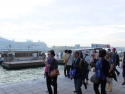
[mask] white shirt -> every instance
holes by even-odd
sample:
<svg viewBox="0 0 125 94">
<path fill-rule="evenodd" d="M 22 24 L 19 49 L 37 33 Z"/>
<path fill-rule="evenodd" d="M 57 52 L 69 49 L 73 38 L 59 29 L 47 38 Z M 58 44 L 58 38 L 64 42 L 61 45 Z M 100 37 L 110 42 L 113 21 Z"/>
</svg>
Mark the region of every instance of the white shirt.
<svg viewBox="0 0 125 94">
<path fill-rule="evenodd" d="M 86 56 L 85 59 L 85 60 L 89 65 L 91 63 L 91 59 L 90 56 Z"/>
<path fill-rule="evenodd" d="M 72 65 L 73 59 L 74 59 L 72 55 L 71 54 L 67 54 L 66 59 L 67 65 Z"/>
</svg>

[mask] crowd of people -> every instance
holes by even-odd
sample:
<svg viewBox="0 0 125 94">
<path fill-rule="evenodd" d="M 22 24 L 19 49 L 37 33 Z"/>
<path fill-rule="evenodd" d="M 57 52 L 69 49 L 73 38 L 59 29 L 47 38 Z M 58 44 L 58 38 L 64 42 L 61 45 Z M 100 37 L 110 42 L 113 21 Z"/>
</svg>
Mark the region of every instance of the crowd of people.
<svg viewBox="0 0 125 94">
<path fill-rule="evenodd" d="M 120 66 L 119 62 L 120 62 L 119 57 L 119 56 L 116 52 L 116 48 L 113 48 L 112 51 L 109 49 L 108 50 L 100 49 L 98 53 L 94 50 L 92 54 L 90 56 L 88 52 L 89 51 L 85 51 L 83 56 L 83 54 L 82 51 L 76 51 L 72 52 L 72 50 L 65 50 L 64 59 L 64 76 L 70 79 L 74 79 L 74 93 L 81 94 L 82 94 L 81 86 L 84 85 L 85 89 L 87 89 L 87 87 L 89 79 L 92 79 L 94 76 L 90 77 L 89 76 L 89 71 L 93 71 L 95 76 L 93 79 L 98 80 L 99 81 L 93 82 L 93 88 L 96 94 L 106 94 L 108 90 L 110 93 L 113 89 L 113 80 L 114 78 L 116 82 L 117 80 L 117 75 L 118 77 L 120 73 L 117 69 L 117 65 L 121 67 L 123 69 L 123 73 L 124 83 L 123 81 L 122 85 L 125 85 L 125 52 L 124 55 L 121 66 Z M 58 63 L 56 59 L 54 58 L 55 54 L 54 50 L 50 50 L 48 53 L 48 59 L 42 58 L 45 64 L 45 73 L 46 81 L 48 92 L 49 94 L 53 94 L 51 86 L 55 87 L 54 88 L 54 94 L 57 94 L 57 80 L 59 73 L 54 72 L 54 70 L 58 70 Z M 99 87 L 101 84 L 101 93 L 99 91 Z M 50 75 L 54 74 L 54 76 L 53 77 Z"/>
</svg>

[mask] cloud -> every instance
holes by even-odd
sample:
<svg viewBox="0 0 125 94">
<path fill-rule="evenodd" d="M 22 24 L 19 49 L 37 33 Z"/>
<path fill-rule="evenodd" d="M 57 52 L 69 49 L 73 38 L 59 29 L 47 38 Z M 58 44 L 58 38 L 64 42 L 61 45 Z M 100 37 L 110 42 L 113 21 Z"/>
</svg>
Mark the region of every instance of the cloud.
<svg viewBox="0 0 125 94">
<path fill-rule="evenodd" d="M 103 1 L 99 0 L 50 0 L 0 0 L 0 30 L 1 36 L 10 39 L 14 39 L 17 41 L 24 41 L 28 39 L 30 39 L 34 41 L 40 40 L 46 42 L 49 46 L 58 45 L 71 45 L 80 44 L 84 46 L 91 45 L 91 43 L 102 43 L 110 44 L 114 46 L 125 46 L 124 44 L 125 38 L 124 39 L 125 31 L 125 19 L 124 17 L 125 13 L 124 8 L 125 10 L 125 1 L 123 0 L 118 0 L 120 1 L 115 0 L 111 1 L 107 0 Z"/>
<path fill-rule="evenodd" d="M 23 15 L 28 16 L 31 15 L 29 14 L 35 11 L 34 8 L 34 7 L 39 6 L 47 6 L 55 0 L 0 0 L 0 10 L 1 16 L 0 14 L 0 19 L 11 18 L 12 19 L 19 18 L 20 14 L 21 15 L 25 16 Z"/>
</svg>

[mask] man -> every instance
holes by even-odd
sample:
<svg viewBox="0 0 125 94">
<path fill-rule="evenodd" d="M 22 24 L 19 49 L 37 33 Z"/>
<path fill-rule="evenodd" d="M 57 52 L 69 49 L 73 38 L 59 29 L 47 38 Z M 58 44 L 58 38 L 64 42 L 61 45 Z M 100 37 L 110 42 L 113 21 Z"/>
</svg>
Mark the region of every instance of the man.
<svg viewBox="0 0 125 94">
<path fill-rule="evenodd" d="M 114 66 L 114 72 L 115 70 L 118 76 L 119 76 L 120 72 L 116 69 L 117 64 L 119 67 L 119 57 L 117 53 L 116 52 L 116 48 L 113 48 L 112 50 L 111 59 L 113 60 Z"/>
<path fill-rule="evenodd" d="M 72 68 L 70 69 L 75 70 L 75 74 L 74 79 L 75 89 L 77 94 L 82 94 L 82 89 L 81 91 L 82 82 L 83 84 L 86 76 L 86 73 L 87 69 L 85 64 L 83 60 L 79 58 L 79 52 L 77 51 L 75 51 L 73 55 L 74 59 L 73 61 Z"/>
<path fill-rule="evenodd" d="M 67 69 L 66 64 L 67 60 L 66 62 L 66 57 L 68 53 L 68 50 L 65 50 L 64 59 L 64 64 L 65 62 L 64 67 L 64 72 L 65 78 L 67 75 L 66 73 Z"/>
<path fill-rule="evenodd" d="M 89 77 L 88 79 L 89 74 L 89 70 L 91 70 L 90 66 L 91 60 L 90 56 L 89 55 L 88 51 L 85 51 L 85 55 L 84 60 L 87 67 L 87 72 L 85 80 L 86 78 L 86 84 L 88 84 L 88 83 Z"/>
<path fill-rule="evenodd" d="M 66 54 L 66 59 L 67 63 L 66 61 L 67 71 L 67 75 L 69 79 L 70 77 L 69 72 L 70 72 L 72 64 L 73 58 L 74 60 L 72 53 L 71 49 L 70 51 L 69 49 L 67 56 Z"/>
</svg>

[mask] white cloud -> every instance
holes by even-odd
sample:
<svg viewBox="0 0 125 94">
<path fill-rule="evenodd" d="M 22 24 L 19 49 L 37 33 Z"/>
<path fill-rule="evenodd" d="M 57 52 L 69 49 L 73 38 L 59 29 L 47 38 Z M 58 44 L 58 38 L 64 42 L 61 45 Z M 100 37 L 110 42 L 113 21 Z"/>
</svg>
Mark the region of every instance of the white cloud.
<svg viewBox="0 0 125 94">
<path fill-rule="evenodd" d="M 0 0 L 0 19 L 10 18 L 14 19 L 19 17 L 21 15 L 25 15 L 26 16 L 33 12 L 34 12 L 34 7 L 37 6 L 47 6 L 54 1 L 56 0 Z"/>
<path fill-rule="evenodd" d="M 46 42 L 49 46 L 58 45 L 71 45 L 80 44 L 84 46 L 89 45 L 89 47 L 91 43 L 108 43 L 114 46 L 125 46 L 124 42 L 125 40 L 124 36 L 125 32 L 125 18 L 124 20 L 125 10 L 124 12 L 125 5 L 124 0 L 117 1 L 117 0 L 110 1 L 108 0 L 103 1 L 99 0 L 77 0 L 79 1 L 73 0 L 21 0 L 0 0 L 0 36 L 10 39 L 14 39 L 17 41 L 24 41 L 28 39 L 30 39 L 34 41 L 40 40 Z"/>
</svg>

